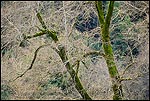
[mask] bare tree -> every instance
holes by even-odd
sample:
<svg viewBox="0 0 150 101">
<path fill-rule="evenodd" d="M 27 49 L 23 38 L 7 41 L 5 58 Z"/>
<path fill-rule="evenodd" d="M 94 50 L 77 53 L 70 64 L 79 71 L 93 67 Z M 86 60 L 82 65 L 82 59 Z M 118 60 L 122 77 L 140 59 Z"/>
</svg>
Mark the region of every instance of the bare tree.
<svg viewBox="0 0 150 101">
<path fill-rule="evenodd" d="M 14 1 L 1 1 L 1 48 L 2 78 L 1 83 L 4 84 L 3 93 L 7 98 L 7 94 L 11 95 L 10 99 L 80 99 L 81 97 L 85 99 L 84 94 L 82 96 L 82 91 L 78 91 L 74 85 L 78 77 L 84 88 L 83 92 L 85 92 L 93 99 L 113 99 L 114 95 L 112 85 L 116 83 L 111 81 L 117 81 L 122 87 L 124 97 L 120 94 L 121 88 L 117 90 L 115 94 L 118 95 L 114 99 L 139 99 L 137 100 L 149 99 L 148 91 L 149 83 L 148 69 L 149 65 L 149 28 L 149 1 L 118 1 L 114 2 L 114 7 L 110 23 L 109 32 L 110 36 L 109 43 L 105 45 L 107 46 L 111 44 L 113 52 L 113 65 L 115 62 L 116 69 L 118 70 L 115 75 L 111 76 L 112 72 L 108 65 L 107 57 L 105 57 L 107 48 L 104 49 L 104 42 L 103 37 L 99 34 L 102 30 L 101 26 L 101 22 L 99 23 L 98 14 L 95 2 L 89 1 L 34 1 L 28 2 L 20 1 L 22 2 Z M 104 16 L 105 18 L 109 7 L 108 2 L 103 2 L 102 6 L 104 10 Z M 37 10 L 42 16 L 44 21 L 40 23 L 37 15 Z M 46 24 L 47 30 L 44 26 L 40 27 L 43 22 Z M 67 72 L 70 67 L 72 67 L 72 72 Z M 13 81 L 17 76 L 17 79 L 13 82 L 8 82 L 9 80 Z M 15 90 L 11 90 L 9 87 L 13 88 Z M 64 51 L 65 48 L 65 52 L 60 52 L 60 50 Z M 118 78 L 114 77 L 119 74 Z M 10 85 L 6 89 L 6 85 Z"/>
</svg>

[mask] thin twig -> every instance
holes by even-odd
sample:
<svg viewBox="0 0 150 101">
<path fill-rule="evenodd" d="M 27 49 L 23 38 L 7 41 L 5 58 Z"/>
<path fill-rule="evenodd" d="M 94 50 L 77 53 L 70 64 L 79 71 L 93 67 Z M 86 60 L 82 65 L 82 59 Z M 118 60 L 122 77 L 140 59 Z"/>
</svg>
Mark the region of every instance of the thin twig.
<svg viewBox="0 0 150 101">
<path fill-rule="evenodd" d="M 128 65 L 126 67 L 121 75 L 124 75 L 128 68 L 134 64 L 135 63 L 137 62 L 133 62 Z"/>
<path fill-rule="evenodd" d="M 77 63 L 76 74 L 77 77 L 79 69 L 80 62 L 81 61 L 77 60 Z"/>
<path fill-rule="evenodd" d="M 14 80 L 10 81 L 11 82 L 16 80 L 21 77 L 25 75 L 25 73 L 32 69 L 34 63 L 37 56 L 38 51 L 42 48 L 51 44 L 45 44 L 47 45 L 43 45 L 36 49 L 36 51 L 34 53 L 34 57 L 29 68 L 24 71 L 21 75 L 17 76 Z"/>
<path fill-rule="evenodd" d="M 90 55 L 100 55 L 104 57 L 105 57 L 105 54 L 103 52 L 97 51 L 92 51 L 94 52 L 90 52 L 83 55 L 83 57 L 86 57 Z"/>
<path fill-rule="evenodd" d="M 138 8 L 135 6 L 129 3 L 129 1 L 125 1 L 127 2 L 124 4 L 128 5 L 127 4 L 132 7 L 139 11 L 143 11 L 139 8 Z"/>
<path fill-rule="evenodd" d="M 81 61 L 84 65 L 86 68 L 87 70 L 88 68 L 85 63 L 84 61 Z"/>
<path fill-rule="evenodd" d="M 123 81 L 133 80 L 131 79 L 133 78 L 120 78 L 120 82 Z"/>
</svg>

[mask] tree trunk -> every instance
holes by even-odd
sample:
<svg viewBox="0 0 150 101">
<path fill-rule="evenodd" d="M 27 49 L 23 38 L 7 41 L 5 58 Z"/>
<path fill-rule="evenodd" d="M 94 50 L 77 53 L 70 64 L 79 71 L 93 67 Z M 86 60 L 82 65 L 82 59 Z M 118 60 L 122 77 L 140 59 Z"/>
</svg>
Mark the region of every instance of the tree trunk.
<svg viewBox="0 0 150 101">
<path fill-rule="evenodd" d="M 114 93 L 113 100 L 121 100 L 123 96 L 122 89 L 122 85 L 120 79 L 120 78 L 116 65 L 114 61 L 114 57 L 112 48 L 110 38 L 109 27 L 112 14 L 113 11 L 114 1 L 110 1 L 110 2 L 107 15 L 106 18 L 107 19 L 104 19 L 104 15 L 103 11 L 104 11 L 102 8 L 102 1 L 95 1 L 96 7 L 98 12 L 99 20 L 99 21 L 101 25 L 101 32 L 102 44 L 104 51 L 105 55 L 104 59 L 105 58 L 109 72 L 111 78 L 113 91 Z"/>
<path fill-rule="evenodd" d="M 69 62 L 67 62 L 68 63 L 64 66 L 68 69 L 67 70 L 71 76 L 73 80 L 75 83 L 75 87 L 82 97 L 83 99 L 88 100 L 93 100 L 91 98 L 83 87 L 83 86 L 80 81 L 80 80 L 76 74 L 76 73 L 72 67 L 71 66 Z M 55 31 L 52 31 L 48 30 L 40 14 L 41 13 L 37 13 L 37 16 L 41 24 L 44 29 L 45 30 L 41 29 L 40 30 L 45 34 L 49 34 L 50 36 L 53 40 L 53 42 L 54 40 L 56 44 L 58 41 L 58 39 Z M 68 59 L 66 54 L 65 47 L 61 45 L 58 46 L 59 51 L 57 51 L 63 62 L 64 64 L 67 60 L 68 61 Z M 39 32 L 38 34 L 35 36 L 39 36 Z M 42 34 L 40 33 L 40 35 L 44 35 Z"/>
<path fill-rule="evenodd" d="M 71 76 L 73 80 L 75 83 L 75 87 L 79 93 L 80 93 L 83 98 L 83 99 L 88 100 L 93 100 L 91 98 L 83 87 L 83 86 L 80 81 L 77 75 L 76 74 L 76 73 L 72 67 L 71 66 L 69 62 L 67 62 L 65 66 L 66 66 L 67 70 Z M 59 52 L 60 53 L 58 53 L 61 58 L 64 64 L 67 60 L 68 61 L 67 55 L 66 54 L 65 47 L 61 45 L 59 47 L 58 45 Z"/>
</svg>

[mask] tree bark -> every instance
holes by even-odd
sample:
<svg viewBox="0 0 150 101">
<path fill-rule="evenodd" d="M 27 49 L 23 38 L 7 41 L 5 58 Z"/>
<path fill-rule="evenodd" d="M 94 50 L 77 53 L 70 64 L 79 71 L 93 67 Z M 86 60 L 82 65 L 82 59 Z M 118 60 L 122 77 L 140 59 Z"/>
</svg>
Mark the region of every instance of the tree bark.
<svg viewBox="0 0 150 101">
<path fill-rule="evenodd" d="M 89 100 L 93 100 L 91 98 L 83 87 L 83 86 L 80 81 L 77 75 L 76 76 L 76 72 L 74 70 L 71 66 L 69 62 L 67 62 L 65 66 L 66 66 L 67 70 L 71 76 L 73 80 L 75 83 L 75 87 L 81 95 L 83 98 L 84 99 Z M 59 47 L 58 45 L 59 52 L 58 53 L 61 58 L 64 64 L 67 60 L 68 61 L 67 55 L 66 54 L 65 47 L 61 45 Z"/>
<path fill-rule="evenodd" d="M 93 100 L 91 98 L 86 91 L 81 83 L 79 78 L 76 74 L 76 73 L 72 67 L 71 66 L 69 62 L 66 61 L 68 61 L 68 58 L 66 54 L 66 50 L 64 46 L 63 45 L 59 45 L 58 47 L 59 51 L 56 52 L 58 53 L 60 57 L 63 62 L 63 63 L 67 62 L 66 65 L 64 66 L 68 69 L 67 70 L 71 76 L 73 80 L 75 83 L 75 87 L 82 97 L 83 99 L 88 100 Z M 51 31 L 47 30 L 47 28 L 40 14 L 41 13 L 37 13 L 37 16 L 41 24 L 44 29 L 45 30 L 41 30 L 42 32 L 50 35 L 50 36 L 53 40 L 53 42 L 54 40 L 56 44 L 58 41 L 58 39 L 55 31 Z"/>
<path fill-rule="evenodd" d="M 120 77 L 118 72 L 117 67 L 114 61 L 114 57 L 112 48 L 110 38 L 109 27 L 113 11 L 114 1 L 110 1 L 109 7 L 108 10 L 106 17 L 106 19 L 104 19 L 104 15 L 103 11 L 104 11 L 102 8 L 102 1 L 95 1 L 96 6 L 98 13 L 99 20 L 101 27 L 100 25 L 101 29 L 101 32 L 102 44 L 104 51 L 105 55 L 104 59 L 105 58 L 109 72 L 111 78 L 113 91 L 114 93 L 113 100 L 121 100 L 123 96 L 122 87 L 121 80 L 120 82 Z"/>
</svg>

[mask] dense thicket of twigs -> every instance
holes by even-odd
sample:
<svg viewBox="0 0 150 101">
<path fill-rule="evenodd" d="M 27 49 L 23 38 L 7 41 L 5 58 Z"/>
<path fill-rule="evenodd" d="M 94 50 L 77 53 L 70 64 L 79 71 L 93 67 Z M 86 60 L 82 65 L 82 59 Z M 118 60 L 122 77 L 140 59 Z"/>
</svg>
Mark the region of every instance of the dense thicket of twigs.
<svg viewBox="0 0 150 101">
<path fill-rule="evenodd" d="M 27 1 L 2 1 L 1 4 L 1 85 L 1 98 L 4 99 L 56 99 L 82 99 L 73 85 L 73 81 L 71 79 L 57 53 L 49 47 L 46 47 L 40 50 L 32 70 L 28 72 L 22 77 L 13 82 L 9 83 L 9 80 L 12 80 L 27 69 L 30 65 L 34 55 L 34 52 L 39 46 L 50 43 L 55 48 L 55 44 L 49 36 L 45 35 L 29 40 L 23 41 L 22 47 L 19 46 L 23 39 L 24 35 L 33 35 L 40 30 L 36 27 L 41 27 L 36 15 L 36 11 L 39 11 L 42 15 L 45 22 L 49 29 L 58 30 L 58 37 L 61 43 L 66 47 L 69 60 L 70 63 L 74 64 L 77 59 L 81 59 L 82 55 L 93 50 L 102 50 L 101 45 L 101 39 L 99 35 L 100 29 L 98 21 L 97 14 L 94 2 L 90 1 Z M 125 99 L 138 100 L 149 100 L 149 1 L 116 1 L 114 9 L 110 32 L 111 36 L 111 40 L 116 61 L 120 74 L 122 73 L 126 78 L 132 78 L 132 80 L 123 81 L 123 88 L 125 96 Z M 84 58 L 83 63 L 80 63 L 79 74 L 80 79 L 90 96 L 94 99 L 112 99 L 113 94 L 109 75 L 104 58 L 95 55 Z M 107 2 L 104 2 L 103 6 L 107 9 Z"/>
</svg>

